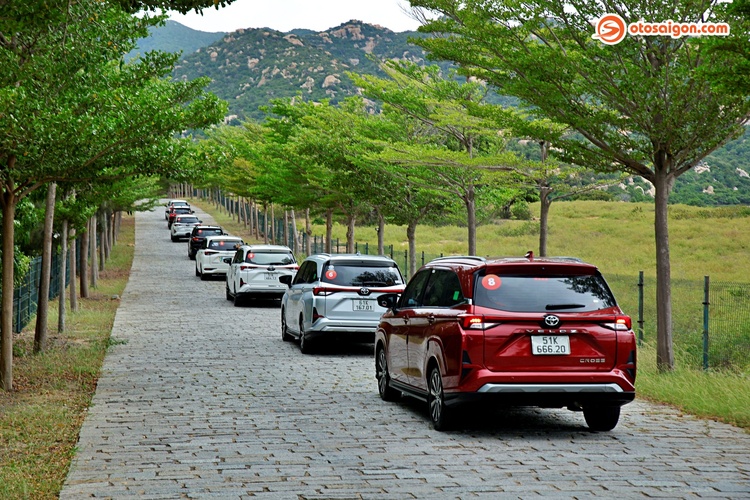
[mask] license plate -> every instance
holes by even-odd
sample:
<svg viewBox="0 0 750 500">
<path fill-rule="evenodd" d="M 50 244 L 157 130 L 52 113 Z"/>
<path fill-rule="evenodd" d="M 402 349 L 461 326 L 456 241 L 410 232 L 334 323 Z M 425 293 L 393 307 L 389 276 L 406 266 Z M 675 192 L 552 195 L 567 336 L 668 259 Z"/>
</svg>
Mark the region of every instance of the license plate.
<svg viewBox="0 0 750 500">
<path fill-rule="evenodd" d="M 354 311 L 374 311 L 374 300 L 355 299 L 352 304 Z"/>
<path fill-rule="evenodd" d="M 568 336 L 552 335 L 547 336 L 531 336 L 532 353 L 535 355 L 566 355 L 570 354 L 570 342 Z"/>
<path fill-rule="evenodd" d="M 264 273 L 264 279 L 267 280 L 276 280 L 276 274 L 272 273 Z"/>
</svg>

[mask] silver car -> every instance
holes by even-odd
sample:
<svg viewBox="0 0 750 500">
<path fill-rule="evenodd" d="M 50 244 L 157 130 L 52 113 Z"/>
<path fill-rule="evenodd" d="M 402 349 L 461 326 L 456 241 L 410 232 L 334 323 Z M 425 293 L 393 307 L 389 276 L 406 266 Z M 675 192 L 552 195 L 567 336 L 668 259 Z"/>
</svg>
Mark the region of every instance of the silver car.
<svg viewBox="0 0 750 500">
<path fill-rule="evenodd" d="M 288 287 L 279 280 L 283 275 L 293 279 L 299 267 L 291 249 L 282 245 L 260 245 L 246 245 L 238 247 L 233 257 L 224 260 L 229 266 L 226 277 L 226 300 L 233 300 L 236 306 L 242 305 L 246 298 L 253 297 L 267 299 L 280 299 Z"/>
<path fill-rule="evenodd" d="M 289 341 L 298 338 L 301 352 L 309 354 L 311 343 L 320 337 L 336 337 L 355 341 L 372 342 L 381 316 L 386 310 L 377 303 L 376 296 L 386 293 L 401 293 L 406 285 L 396 262 L 388 257 L 353 254 L 317 254 L 306 258 L 294 279 L 282 278 L 290 286 L 282 298 L 281 309 L 282 340 Z"/>
</svg>

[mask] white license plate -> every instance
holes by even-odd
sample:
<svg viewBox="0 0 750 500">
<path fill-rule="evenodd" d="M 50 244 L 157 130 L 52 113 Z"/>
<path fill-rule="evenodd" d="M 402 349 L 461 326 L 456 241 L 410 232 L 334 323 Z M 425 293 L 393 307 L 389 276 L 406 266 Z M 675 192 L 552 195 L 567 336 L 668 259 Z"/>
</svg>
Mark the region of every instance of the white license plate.
<svg viewBox="0 0 750 500">
<path fill-rule="evenodd" d="M 277 275 L 273 273 L 264 273 L 264 279 L 267 280 L 275 280 L 277 279 Z"/>
<path fill-rule="evenodd" d="M 374 311 L 374 300 L 355 299 L 352 303 L 354 311 Z"/>
<path fill-rule="evenodd" d="M 570 355 L 570 341 L 568 336 L 554 335 L 549 335 L 547 336 L 531 336 L 532 353 L 535 355 Z"/>
</svg>

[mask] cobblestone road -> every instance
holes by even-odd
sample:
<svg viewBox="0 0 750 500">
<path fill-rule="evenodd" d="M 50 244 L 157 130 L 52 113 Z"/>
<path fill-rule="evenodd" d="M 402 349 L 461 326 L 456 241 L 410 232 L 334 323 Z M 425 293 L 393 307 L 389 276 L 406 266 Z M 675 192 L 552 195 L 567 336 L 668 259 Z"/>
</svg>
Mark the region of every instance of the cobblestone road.
<svg viewBox="0 0 750 500">
<path fill-rule="evenodd" d="M 81 433 L 78 451 L 60 499 L 97 497 L 180 498 L 364 498 L 368 499 L 451 498 L 645 498 L 750 498 L 750 435 L 728 425 L 696 419 L 665 407 L 639 402 L 626 406 L 618 428 L 608 433 L 589 433 L 581 415 L 562 410 L 523 409 L 475 416 L 452 433 L 433 432 L 422 405 L 415 402 L 383 403 L 377 395 L 371 346 L 327 347 L 315 355 L 303 356 L 295 344 L 281 341 L 277 305 L 236 308 L 224 298 L 224 281 L 200 281 L 194 274 L 193 261 L 187 260 L 186 243 L 171 243 L 161 210 L 137 214 L 135 261 L 112 331 L 115 344 L 107 355 L 95 397 Z M 213 219 L 199 211 L 205 223 Z"/>
</svg>

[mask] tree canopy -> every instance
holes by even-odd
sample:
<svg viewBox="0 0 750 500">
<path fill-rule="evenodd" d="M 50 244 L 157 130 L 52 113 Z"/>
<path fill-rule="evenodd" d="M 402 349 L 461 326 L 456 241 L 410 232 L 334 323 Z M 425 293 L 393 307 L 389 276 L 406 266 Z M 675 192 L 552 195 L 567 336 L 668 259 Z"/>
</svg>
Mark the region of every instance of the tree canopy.
<svg viewBox="0 0 750 500">
<path fill-rule="evenodd" d="M 475 0 L 411 0 L 412 6 L 427 9 L 441 15 L 419 29 L 436 36 L 415 40 L 437 58 L 457 62 L 465 75 L 476 77 L 496 87 L 501 94 L 516 96 L 530 114 L 567 126 L 577 134 L 560 138 L 555 145 L 565 161 L 606 171 L 619 170 L 642 176 L 656 187 L 655 231 L 657 254 L 657 364 L 664 370 L 673 366 L 667 202 L 675 179 L 698 164 L 704 157 L 741 132 L 750 115 L 750 102 L 745 91 L 737 86 L 723 85 L 713 76 L 746 61 L 750 48 L 747 19 L 723 3 L 690 0 L 677 3 L 622 1 L 615 4 L 575 0 L 568 2 L 545 0 L 525 2 L 522 9 L 516 2 Z M 627 24 L 644 20 L 655 22 L 670 20 L 682 23 L 729 22 L 733 50 L 713 50 L 716 40 L 708 37 L 628 36 L 616 45 L 606 45 L 593 38 L 595 21 L 614 10 Z"/>
</svg>

